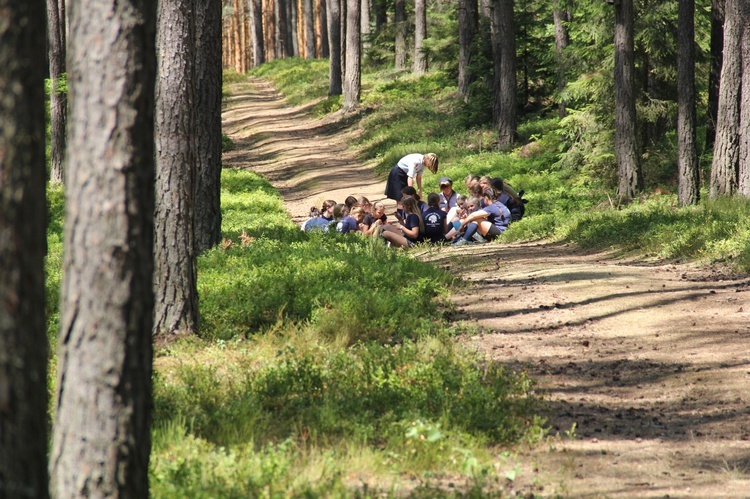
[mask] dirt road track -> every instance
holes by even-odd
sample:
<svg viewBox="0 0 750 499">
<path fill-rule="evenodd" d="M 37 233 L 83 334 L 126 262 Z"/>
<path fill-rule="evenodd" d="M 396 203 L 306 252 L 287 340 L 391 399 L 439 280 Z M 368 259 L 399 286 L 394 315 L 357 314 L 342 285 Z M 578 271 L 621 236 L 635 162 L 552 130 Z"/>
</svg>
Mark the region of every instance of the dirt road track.
<svg viewBox="0 0 750 499">
<path fill-rule="evenodd" d="M 575 424 L 575 438 L 554 438 L 532 449 L 519 447 L 516 457 L 498 461 L 499 468 L 519 469 L 516 480 L 508 483 L 508 491 L 574 497 L 750 497 L 750 279 L 716 268 L 619 258 L 605 252 L 590 253 L 565 244 L 496 244 L 422 251 L 419 256 L 449 270 L 463 279 L 452 299 L 457 311 L 456 319 L 473 332 L 458 340 L 536 378 L 548 402 L 546 415 L 554 432 L 567 433 Z M 303 108 L 290 108 L 266 82 L 252 79 L 249 85 L 238 85 L 224 112 L 224 131 L 234 140 L 236 149 L 224 155 L 224 165 L 251 169 L 267 177 L 280 191 L 294 220 L 303 221 L 311 206 L 330 198 L 339 201 L 352 194 L 381 200 L 385 180 L 372 173 L 372 165 L 360 162 L 346 143 L 357 131 L 338 117 L 312 119 Z"/>
</svg>

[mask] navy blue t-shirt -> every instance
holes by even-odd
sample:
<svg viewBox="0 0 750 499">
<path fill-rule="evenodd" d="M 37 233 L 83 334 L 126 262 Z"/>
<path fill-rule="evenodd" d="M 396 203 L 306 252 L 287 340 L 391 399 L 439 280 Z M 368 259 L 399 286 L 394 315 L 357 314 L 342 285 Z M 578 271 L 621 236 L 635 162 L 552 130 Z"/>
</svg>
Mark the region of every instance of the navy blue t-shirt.
<svg viewBox="0 0 750 499">
<path fill-rule="evenodd" d="M 429 207 L 423 214 L 423 218 L 425 229 L 425 238 L 429 240 L 432 243 L 437 243 L 444 240 L 444 230 L 446 213 L 439 208 Z"/>
<path fill-rule="evenodd" d="M 419 220 L 419 216 L 415 214 L 407 214 L 403 224 L 405 228 L 410 229 L 415 227 L 419 228 L 420 225 Z M 410 237 L 404 233 L 405 238 L 412 243 L 417 243 L 423 241 L 424 235 L 420 229 L 417 239 L 415 239 Z"/>
<path fill-rule="evenodd" d="M 336 231 L 340 233 L 347 234 L 352 230 L 358 230 L 358 223 L 356 219 L 350 216 L 348 216 L 341 219 L 338 223 L 336 227 Z"/>
</svg>

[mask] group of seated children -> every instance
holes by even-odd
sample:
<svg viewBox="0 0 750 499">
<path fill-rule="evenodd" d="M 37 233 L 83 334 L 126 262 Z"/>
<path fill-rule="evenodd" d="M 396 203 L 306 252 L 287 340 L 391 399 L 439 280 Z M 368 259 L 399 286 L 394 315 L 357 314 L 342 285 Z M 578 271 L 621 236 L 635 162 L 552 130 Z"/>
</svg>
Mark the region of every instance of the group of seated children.
<svg viewBox="0 0 750 499">
<path fill-rule="evenodd" d="M 370 203 L 368 198 L 349 196 L 342 205 L 330 200 L 324 202 L 320 211 L 313 209 L 310 219 L 301 228 L 306 231 L 317 230 L 335 231 L 341 233 L 361 233 L 368 236 L 382 237 L 393 247 L 406 247 L 422 242 L 441 244 L 451 242 L 457 245 L 491 241 L 504 232 L 511 222 L 521 219 L 524 213 L 524 201 L 514 189 L 499 178 L 481 177 L 470 175 L 464 180 L 469 196 L 459 194 L 453 190 L 453 182 L 448 176 L 440 179 L 440 193 L 429 193 L 426 202 L 422 201 L 414 187 L 408 186 L 402 190 L 402 196 L 395 214 L 398 223 L 388 223 L 383 202 Z"/>
</svg>

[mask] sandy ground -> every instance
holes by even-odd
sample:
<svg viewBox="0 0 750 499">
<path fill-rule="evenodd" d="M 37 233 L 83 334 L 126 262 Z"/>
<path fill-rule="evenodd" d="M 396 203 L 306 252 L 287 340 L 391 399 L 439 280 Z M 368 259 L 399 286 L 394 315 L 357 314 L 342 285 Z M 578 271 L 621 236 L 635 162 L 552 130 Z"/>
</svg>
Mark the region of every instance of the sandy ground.
<svg viewBox="0 0 750 499">
<path fill-rule="evenodd" d="M 540 243 L 507 245 L 499 243 L 424 251 L 418 256 L 442 266 L 463 279 L 452 298 L 457 311 L 454 319 L 473 332 L 458 340 L 536 378 L 546 401 L 545 413 L 553 435 L 540 445 L 516 448 L 510 457 L 497 458 L 498 472 L 516 471 L 516 479 L 506 483 L 506 494 L 577 497 L 750 497 L 750 277 L 733 275 L 719 268 L 621 258 L 606 252 L 585 252 L 572 245 Z M 237 85 L 235 95 L 226 102 L 223 131 L 235 141 L 236 149 L 225 154 L 224 165 L 251 169 L 266 176 L 280 191 L 294 220 L 302 222 L 311 208 L 330 198 L 340 202 L 348 195 L 363 195 L 373 201 L 382 199 L 386 177 L 373 174 L 371 165 L 359 161 L 346 142 L 357 132 L 353 122 L 338 115 L 314 120 L 301 108 L 290 108 L 266 82 L 250 79 L 250 85 Z"/>
</svg>

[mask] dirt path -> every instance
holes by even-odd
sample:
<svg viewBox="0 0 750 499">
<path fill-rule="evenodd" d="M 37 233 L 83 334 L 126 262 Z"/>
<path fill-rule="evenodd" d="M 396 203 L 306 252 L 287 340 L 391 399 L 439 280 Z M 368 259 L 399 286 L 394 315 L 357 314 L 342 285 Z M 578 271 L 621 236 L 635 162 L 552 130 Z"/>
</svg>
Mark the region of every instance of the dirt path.
<svg viewBox="0 0 750 499">
<path fill-rule="evenodd" d="M 577 497 L 750 497 L 750 278 L 731 276 L 718 269 L 621 259 L 606 253 L 588 253 L 564 244 L 494 244 L 426 251 L 421 256 L 461 276 L 466 285 L 458 288 L 453 300 L 459 320 L 472 332 L 459 340 L 535 377 L 548 402 L 546 411 L 551 427 L 561 435 L 531 449 L 519 448 L 514 456 L 497 461 L 500 472 L 517 470 L 517 479 L 507 483 L 508 492 Z M 294 219 L 302 221 L 312 205 L 329 198 L 341 201 L 351 193 L 381 200 L 384 183 L 344 145 L 351 131 L 334 117 L 316 121 L 305 114 L 305 108 L 288 108 L 270 86 L 254 79 L 251 85 L 229 101 L 224 116 L 224 132 L 234 139 L 237 149 L 225 155 L 225 164 L 253 169 L 267 177 L 280 190 Z"/>
</svg>

